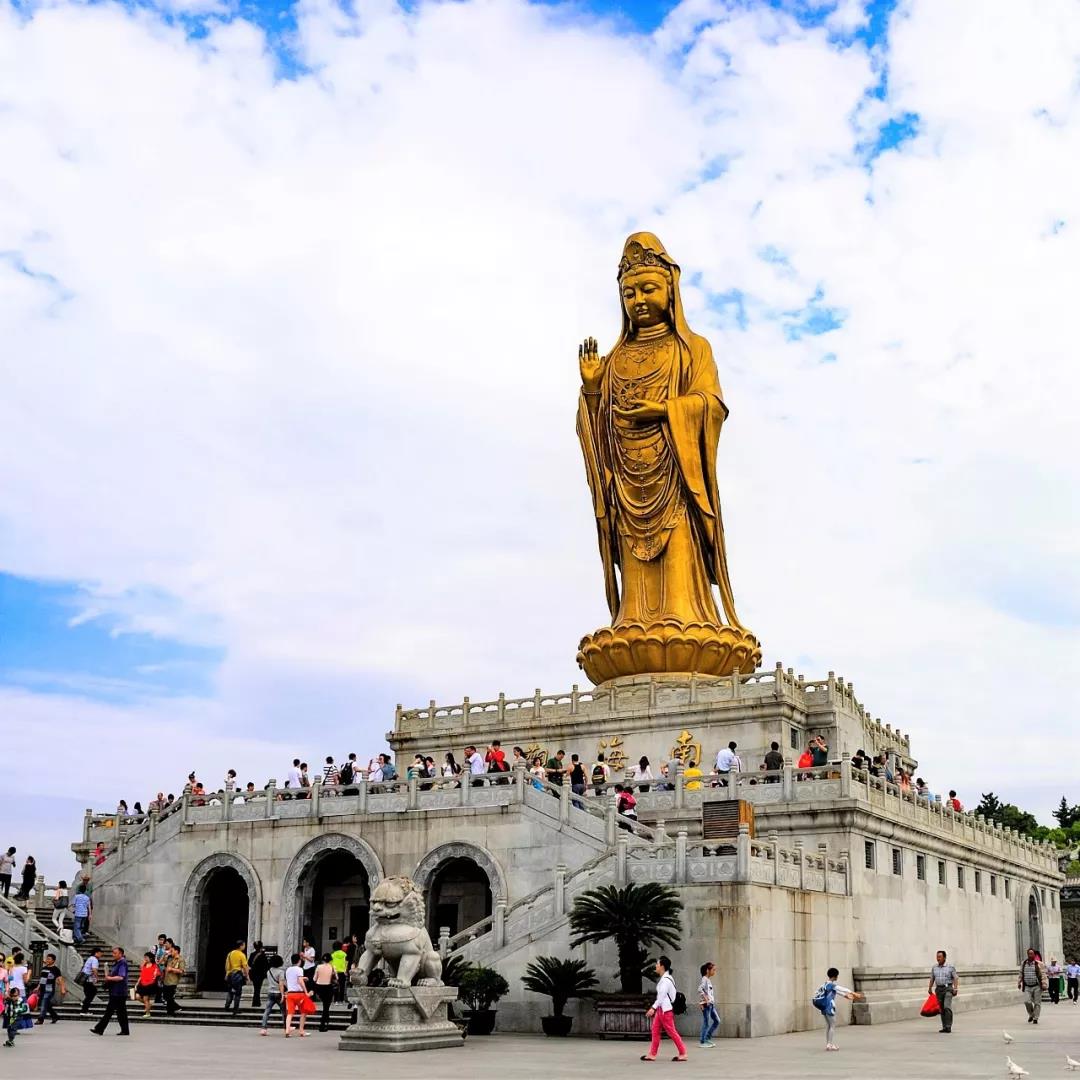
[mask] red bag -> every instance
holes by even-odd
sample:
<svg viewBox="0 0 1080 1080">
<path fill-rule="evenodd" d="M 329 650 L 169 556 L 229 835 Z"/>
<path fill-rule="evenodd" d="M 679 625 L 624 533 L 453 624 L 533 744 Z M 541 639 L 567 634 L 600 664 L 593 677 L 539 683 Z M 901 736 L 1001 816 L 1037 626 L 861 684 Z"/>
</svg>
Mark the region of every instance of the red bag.
<svg viewBox="0 0 1080 1080">
<path fill-rule="evenodd" d="M 314 1000 L 310 997 L 305 995 L 304 999 L 300 1002 L 300 1010 L 303 1015 L 309 1015 L 314 1014 L 317 1010 L 317 1006 Z"/>
<path fill-rule="evenodd" d="M 27 999 L 27 1007 L 30 1012 L 32 1012 L 36 1010 L 39 1004 L 39 996 L 37 991 L 33 991 Z"/>
<path fill-rule="evenodd" d="M 939 1015 L 940 1011 L 940 1007 L 936 995 L 931 993 L 924 1003 L 920 1011 L 920 1015 L 924 1017 L 934 1017 Z"/>
</svg>

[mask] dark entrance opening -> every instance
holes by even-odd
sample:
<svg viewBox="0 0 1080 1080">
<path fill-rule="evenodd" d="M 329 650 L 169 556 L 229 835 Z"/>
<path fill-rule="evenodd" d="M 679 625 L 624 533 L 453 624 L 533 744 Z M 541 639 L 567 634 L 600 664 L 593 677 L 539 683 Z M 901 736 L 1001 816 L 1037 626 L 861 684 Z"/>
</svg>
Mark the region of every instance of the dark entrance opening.
<svg viewBox="0 0 1080 1080">
<path fill-rule="evenodd" d="M 440 926 L 448 926 L 452 936 L 491 915 L 493 908 L 492 888 L 486 872 L 473 860 L 467 857 L 456 857 L 441 865 L 432 877 L 427 896 L 428 928 L 433 941 L 437 943 Z"/>
<path fill-rule="evenodd" d="M 1029 947 L 1036 950 L 1042 956 L 1041 931 L 1038 906 L 1034 893 L 1029 896 L 1028 915 L 1028 929 Z"/>
<path fill-rule="evenodd" d="M 225 867 L 212 871 L 202 888 L 199 917 L 199 953 L 197 967 L 197 986 L 199 990 L 224 991 L 224 972 L 226 956 L 239 940 L 246 940 L 248 931 L 249 901 L 247 884 L 235 868 Z"/>
<path fill-rule="evenodd" d="M 369 882 L 367 872 L 360 860 L 350 852 L 339 849 L 328 852 L 312 864 L 301 877 L 299 886 L 302 900 L 301 933 L 315 948 L 319 955 L 330 951 L 334 941 L 346 941 L 353 932 L 362 944 L 369 925 Z"/>
</svg>

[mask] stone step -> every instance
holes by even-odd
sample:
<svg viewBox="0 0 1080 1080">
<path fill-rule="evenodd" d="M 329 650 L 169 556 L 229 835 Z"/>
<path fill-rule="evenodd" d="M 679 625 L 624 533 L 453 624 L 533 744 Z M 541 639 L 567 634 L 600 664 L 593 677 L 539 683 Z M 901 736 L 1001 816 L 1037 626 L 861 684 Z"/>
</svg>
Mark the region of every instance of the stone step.
<svg viewBox="0 0 1080 1080">
<path fill-rule="evenodd" d="M 162 1006 L 156 1006 L 150 1018 L 143 1019 L 141 1006 L 138 1002 L 128 1001 L 128 1015 L 132 1026 L 158 1024 L 250 1028 L 261 1027 L 262 1008 L 242 1007 L 237 1015 L 225 1011 L 220 1005 L 199 1007 L 192 1003 L 194 999 L 180 999 L 181 1014 L 171 1017 L 166 1015 Z M 82 1013 L 79 1001 L 70 997 L 56 1009 L 62 1021 L 97 1021 L 104 1013 L 104 999 L 100 996 L 96 999 L 88 1013 Z M 329 1025 L 331 1031 L 344 1031 L 351 1023 L 351 1009 L 337 1004 L 332 1010 Z M 276 1009 L 270 1016 L 269 1028 L 282 1027 L 282 1016 Z M 320 1005 L 317 1013 L 308 1016 L 307 1026 L 318 1026 L 321 1009 Z"/>
</svg>

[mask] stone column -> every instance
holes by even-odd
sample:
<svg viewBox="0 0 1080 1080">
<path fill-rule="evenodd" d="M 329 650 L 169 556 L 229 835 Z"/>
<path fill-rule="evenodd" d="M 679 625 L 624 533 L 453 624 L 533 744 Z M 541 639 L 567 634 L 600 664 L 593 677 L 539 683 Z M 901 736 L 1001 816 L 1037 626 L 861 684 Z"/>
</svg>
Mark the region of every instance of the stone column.
<svg viewBox="0 0 1080 1080">
<path fill-rule="evenodd" d="M 666 828 L 666 821 L 663 819 L 658 819 L 655 824 L 654 829 L 656 836 L 656 840 L 658 844 L 662 844 L 667 839 Z"/>
<path fill-rule="evenodd" d="M 270 778 L 265 789 L 265 817 L 268 821 L 274 817 L 275 807 L 277 794 L 276 787 L 276 778 Z"/>
<path fill-rule="evenodd" d="M 616 805 L 614 801 L 607 801 L 605 807 L 605 840 L 609 847 L 614 845 L 616 841 L 617 830 L 616 825 Z"/>
<path fill-rule="evenodd" d="M 232 814 L 232 806 L 236 793 L 235 789 L 231 791 L 226 789 L 222 793 L 222 820 L 226 823 L 230 821 Z"/>
<path fill-rule="evenodd" d="M 560 821 L 564 824 L 568 824 L 570 817 L 570 798 L 571 792 L 567 777 L 564 776 L 559 792 L 560 808 L 559 806 Z"/>
<path fill-rule="evenodd" d="M 687 879 L 687 828 L 680 828 L 677 833 L 675 848 L 675 881 L 680 884 L 685 883 Z"/>
<path fill-rule="evenodd" d="M 156 832 L 159 816 L 159 810 L 151 810 L 148 815 L 148 844 L 154 844 L 156 837 Z"/>
<path fill-rule="evenodd" d="M 317 820 L 320 816 L 320 806 L 322 777 L 317 775 L 313 781 L 310 790 L 310 808 L 311 816 Z"/>
<path fill-rule="evenodd" d="M 408 778 L 407 785 L 407 809 L 414 810 L 418 808 L 418 779 L 415 775 Z"/>
<path fill-rule="evenodd" d="M 190 824 L 191 790 L 190 785 L 186 785 L 181 797 L 181 803 L 182 825 L 186 826 Z"/>
<path fill-rule="evenodd" d="M 685 804 L 685 780 L 683 774 L 683 763 L 677 760 L 673 765 L 675 774 L 674 777 L 674 805 L 676 809 L 682 809 Z"/>
<path fill-rule="evenodd" d="M 782 798 L 785 802 L 793 800 L 793 785 L 794 781 L 793 772 L 793 766 L 791 758 L 786 756 L 784 759 L 784 766 L 781 780 L 782 786 Z"/>
<path fill-rule="evenodd" d="M 90 824 L 93 813 L 92 808 L 86 808 L 84 813 L 83 832 L 83 843 L 84 845 L 89 843 L 89 838 Z"/>
<path fill-rule="evenodd" d="M 523 803 L 525 799 L 526 775 L 526 771 L 524 763 L 520 763 L 515 764 L 513 769 L 514 777 L 513 781 L 514 785 L 514 800 L 518 803 Z"/>
<path fill-rule="evenodd" d="M 554 867 L 553 888 L 553 915 L 557 917 L 565 913 L 566 907 L 565 882 L 567 868 L 565 864 L 559 863 Z"/>
<path fill-rule="evenodd" d="M 359 814 L 366 814 L 368 811 L 368 789 L 369 781 L 365 778 L 358 783 L 358 807 L 357 809 Z"/>
<path fill-rule="evenodd" d="M 617 847 L 616 878 L 616 883 L 622 888 L 627 882 L 628 837 L 624 834 L 618 838 Z"/>
<path fill-rule="evenodd" d="M 438 950 L 441 957 L 445 960 L 449 953 L 450 928 L 446 926 L 439 927 Z"/>
<path fill-rule="evenodd" d="M 749 825 L 743 821 L 739 826 L 736 848 L 736 869 L 735 880 L 739 882 L 750 882 L 750 861 L 751 853 L 750 846 Z"/>
<path fill-rule="evenodd" d="M 460 775 L 461 785 L 460 791 L 461 799 L 461 805 L 466 806 L 470 804 L 471 778 L 471 774 L 468 767 L 468 763 L 466 762 Z"/>
<path fill-rule="evenodd" d="M 842 798 L 850 798 L 852 789 L 852 782 L 851 761 L 849 752 L 845 750 L 842 754 L 840 770 L 840 793 Z"/>
<path fill-rule="evenodd" d="M 505 920 L 507 904 L 505 897 L 499 896 L 496 900 L 493 914 L 492 927 L 494 942 L 494 948 L 499 949 L 503 947 L 505 943 Z"/>
</svg>

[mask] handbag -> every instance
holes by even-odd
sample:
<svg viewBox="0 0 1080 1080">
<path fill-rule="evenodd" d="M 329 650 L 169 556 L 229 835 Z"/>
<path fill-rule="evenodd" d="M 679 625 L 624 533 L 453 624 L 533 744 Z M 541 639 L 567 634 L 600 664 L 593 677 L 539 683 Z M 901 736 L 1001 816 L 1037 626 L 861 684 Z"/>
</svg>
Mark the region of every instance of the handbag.
<svg viewBox="0 0 1080 1080">
<path fill-rule="evenodd" d="M 317 1010 L 316 1004 L 312 998 L 306 995 L 300 1003 L 300 1011 L 304 1016 L 314 1014 Z"/>
<path fill-rule="evenodd" d="M 940 1007 L 935 993 L 931 993 L 924 1003 L 920 1011 L 920 1015 L 924 1017 L 934 1017 L 939 1015 L 940 1011 Z"/>
<path fill-rule="evenodd" d="M 75 976 L 74 981 L 75 985 L 82 987 L 87 983 L 87 977 L 85 972 L 81 971 Z"/>
</svg>

